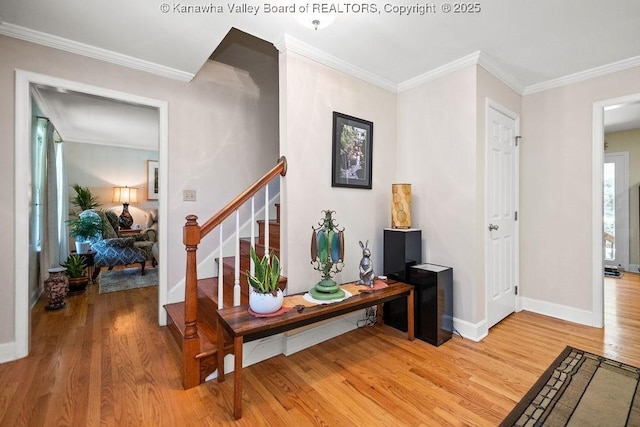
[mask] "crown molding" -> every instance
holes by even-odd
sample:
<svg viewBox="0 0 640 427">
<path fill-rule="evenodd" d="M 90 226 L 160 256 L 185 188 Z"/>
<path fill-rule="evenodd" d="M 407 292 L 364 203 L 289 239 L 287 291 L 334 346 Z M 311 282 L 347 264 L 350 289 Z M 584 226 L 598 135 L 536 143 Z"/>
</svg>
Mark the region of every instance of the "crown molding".
<svg viewBox="0 0 640 427">
<path fill-rule="evenodd" d="M 480 50 L 451 62 L 398 84 L 398 92 L 403 92 L 414 88 L 452 73 L 477 64 L 480 56 Z"/>
<path fill-rule="evenodd" d="M 516 78 L 507 72 L 495 63 L 487 54 L 483 52 L 479 52 L 478 65 L 479 65 L 512 89 L 513 90 L 520 95 L 524 95 L 523 94 L 525 90 L 525 86 Z"/>
<path fill-rule="evenodd" d="M 523 95 L 528 95 L 559 87 L 577 83 L 594 78 L 603 76 L 640 66 L 640 56 L 636 56 L 630 58 L 590 69 L 562 77 L 526 87 L 524 91 Z"/>
<path fill-rule="evenodd" d="M 9 23 L 3 22 L 0 25 L 0 34 L 30 42 L 85 56 L 123 66 L 130 68 L 139 70 L 180 81 L 188 82 L 193 79 L 194 74 L 150 62 L 104 49 L 97 47 L 77 42 L 42 32 L 37 31 Z"/>
<path fill-rule="evenodd" d="M 273 45 L 281 52 L 289 50 L 327 66 L 392 92 L 397 92 L 398 86 L 393 82 L 359 67 L 353 65 L 334 56 L 328 54 L 285 33 L 282 38 Z"/>
</svg>

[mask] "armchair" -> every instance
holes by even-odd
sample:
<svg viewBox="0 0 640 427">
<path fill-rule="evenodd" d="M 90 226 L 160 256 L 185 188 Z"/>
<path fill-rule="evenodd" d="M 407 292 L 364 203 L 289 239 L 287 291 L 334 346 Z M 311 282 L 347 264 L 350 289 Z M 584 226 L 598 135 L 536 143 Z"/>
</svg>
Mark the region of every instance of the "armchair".
<svg viewBox="0 0 640 427">
<path fill-rule="evenodd" d="M 143 250 L 135 247 L 135 239 L 130 237 L 124 238 L 118 237 L 112 225 L 106 212 L 97 212 L 92 210 L 83 212 L 79 215 L 95 215 L 101 218 L 103 226 L 103 230 L 101 234 L 92 239 L 92 250 L 96 252 L 94 260 L 94 280 L 99 273 L 101 267 L 107 267 L 110 271 L 114 266 L 123 265 L 127 265 L 141 263 L 141 275 L 145 275 L 145 268 L 146 258 Z"/>
<path fill-rule="evenodd" d="M 151 262 L 154 268 L 157 264 L 157 252 L 154 252 L 154 245 L 157 251 L 158 240 L 158 212 L 156 208 L 148 212 L 145 216 L 146 221 L 145 228 L 138 236 L 134 245 L 144 251 L 146 259 Z"/>
<path fill-rule="evenodd" d="M 112 211 L 105 211 L 104 213 L 112 229 L 114 237 L 125 237 L 134 239 L 134 246 L 143 251 L 145 259 L 151 262 L 153 267 L 155 267 L 157 263 L 157 259 L 153 252 L 153 246 L 158 240 L 158 212 L 156 208 L 148 212 L 145 216 L 145 220 L 144 229 L 138 234 L 124 236 L 120 234 L 119 219 L 116 213 Z"/>
</svg>

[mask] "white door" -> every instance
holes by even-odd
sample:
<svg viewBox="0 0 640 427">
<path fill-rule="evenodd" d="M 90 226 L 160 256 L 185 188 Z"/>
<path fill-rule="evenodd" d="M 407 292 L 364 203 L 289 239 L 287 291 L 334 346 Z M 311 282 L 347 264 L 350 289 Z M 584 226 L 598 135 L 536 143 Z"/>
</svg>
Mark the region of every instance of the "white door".
<svg viewBox="0 0 640 427">
<path fill-rule="evenodd" d="M 604 266 L 611 266 L 621 267 L 625 270 L 629 270 L 629 232 L 628 157 L 628 152 L 605 154 L 603 177 L 603 226 Z"/>
<path fill-rule="evenodd" d="M 487 190 L 486 201 L 487 209 L 485 229 L 486 243 L 487 312 L 488 327 L 491 327 L 516 310 L 517 260 L 518 247 L 516 221 L 518 177 L 518 150 L 516 138 L 516 120 L 489 106 L 487 114 Z"/>
</svg>

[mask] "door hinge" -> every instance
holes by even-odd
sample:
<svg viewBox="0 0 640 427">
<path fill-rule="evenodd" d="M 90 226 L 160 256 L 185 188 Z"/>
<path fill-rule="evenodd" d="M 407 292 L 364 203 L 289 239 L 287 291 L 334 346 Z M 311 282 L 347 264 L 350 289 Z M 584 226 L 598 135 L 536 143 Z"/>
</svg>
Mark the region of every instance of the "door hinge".
<svg viewBox="0 0 640 427">
<path fill-rule="evenodd" d="M 519 140 L 523 137 L 519 136 L 515 136 L 515 146 L 517 147 L 519 144 Z"/>
<path fill-rule="evenodd" d="M 516 284 L 515 289 L 515 295 L 518 295 L 518 287 Z"/>
<path fill-rule="evenodd" d="M 517 221 L 518 221 L 518 211 L 515 211 L 514 216 L 514 220 Z"/>
</svg>

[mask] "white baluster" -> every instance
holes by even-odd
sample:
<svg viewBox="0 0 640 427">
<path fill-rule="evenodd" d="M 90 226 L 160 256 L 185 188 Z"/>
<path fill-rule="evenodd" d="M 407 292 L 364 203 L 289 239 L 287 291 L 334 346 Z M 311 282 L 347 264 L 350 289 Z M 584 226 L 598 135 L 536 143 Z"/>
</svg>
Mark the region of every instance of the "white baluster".
<svg viewBox="0 0 640 427">
<path fill-rule="evenodd" d="M 218 277 L 218 309 L 224 308 L 224 303 L 223 268 L 223 227 L 221 223 L 219 227 L 220 232 L 219 237 L 219 254 Z"/>
<path fill-rule="evenodd" d="M 239 229 L 240 225 L 239 218 L 239 210 L 236 210 L 236 239 L 235 258 L 234 271 L 235 269 L 234 280 L 234 306 L 240 305 L 240 298 L 241 293 L 240 282 L 240 242 Z"/>
<path fill-rule="evenodd" d="M 269 187 L 268 183 L 265 187 L 265 209 L 264 207 L 265 215 L 265 225 L 264 230 L 265 234 L 264 239 L 264 247 L 265 245 L 264 253 L 268 258 L 270 253 L 269 248 Z"/>
<path fill-rule="evenodd" d="M 251 221 L 250 242 L 250 246 L 255 249 L 255 196 L 252 196 L 251 201 Z M 255 275 L 255 265 L 252 259 L 250 261 L 250 271 L 251 275 Z"/>
</svg>

